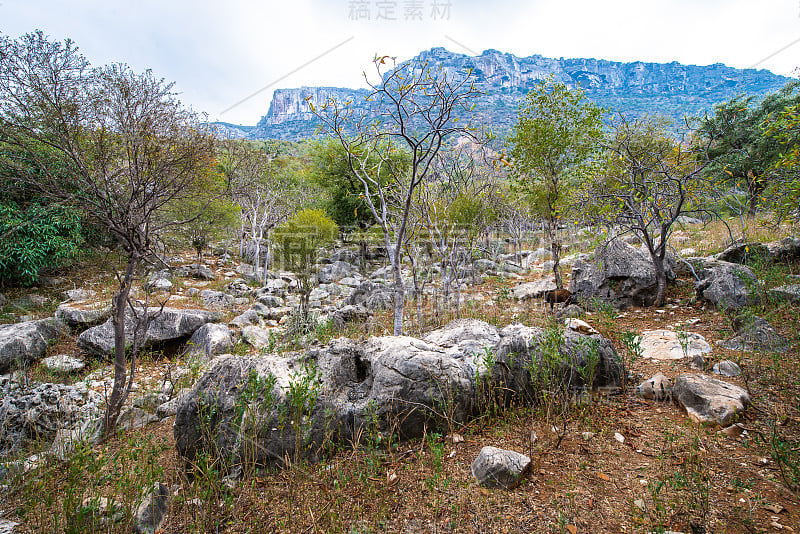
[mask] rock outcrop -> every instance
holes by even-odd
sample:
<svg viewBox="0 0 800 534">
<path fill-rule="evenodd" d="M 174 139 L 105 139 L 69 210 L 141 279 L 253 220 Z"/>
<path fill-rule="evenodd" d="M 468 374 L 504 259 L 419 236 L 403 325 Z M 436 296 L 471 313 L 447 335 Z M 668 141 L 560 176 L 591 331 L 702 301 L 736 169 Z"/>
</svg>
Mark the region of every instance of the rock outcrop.
<svg viewBox="0 0 800 534">
<path fill-rule="evenodd" d="M 24 367 L 40 360 L 44 355 L 48 346 L 66 333 L 67 329 L 64 323 L 55 318 L 49 318 L 19 323 L 0 325 L 0 373 L 4 373 L 16 367 Z"/>
<path fill-rule="evenodd" d="M 51 443 L 60 429 L 69 429 L 100 417 L 102 412 L 103 400 L 99 394 L 90 390 L 83 384 L 68 385 L 53 383 L 45 383 L 24 387 L 11 381 L 0 385 L 2 396 L 0 403 L 0 457 L 13 453 L 31 442 Z"/>
<path fill-rule="evenodd" d="M 751 269 L 743 265 L 717 260 L 704 259 L 697 273 L 700 280 L 696 283 L 695 288 L 699 299 L 707 301 L 722 309 L 729 310 L 736 310 L 758 302 L 758 295 L 751 290 L 759 284 L 757 278 Z"/>
<path fill-rule="evenodd" d="M 633 247 L 619 240 L 614 240 L 596 251 L 593 257 L 584 256 L 576 261 L 573 266 L 569 290 L 583 300 L 589 300 L 595 298 L 608 302 L 618 308 L 633 306 L 650 306 L 656 301 L 658 287 L 655 269 L 649 254 L 646 250 Z M 674 280 L 673 259 L 668 255 L 665 261 L 665 268 L 668 281 Z"/>
<path fill-rule="evenodd" d="M 421 339 L 399 336 L 374 337 L 362 342 L 341 338 L 303 355 L 256 357 L 219 356 L 178 408 L 174 429 L 177 451 L 189 461 L 203 450 L 240 464 L 245 462 L 274 463 L 297 454 L 313 459 L 325 441 L 348 443 L 363 431 L 404 438 L 420 437 L 425 431 L 442 425 L 444 419 L 464 422 L 479 410 L 478 381 L 493 381 L 498 390 L 523 400 L 536 385 L 531 377 L 531 366 L 545 365 L 540 348 L 546 343 L 544 331 L 515 324 L 501 330 L 479 320 L 457 320 Z M 566 328 L 559 336 L 560 345 L 554 358 L 558 379 L 566 381 L 567 387 L 580 386 L 590 379 L 581 371 L 588 361 L 597 361 L 591 380 L 594 385 L 614 385 L 620 381 L 620 368 L 611 342 L 599 336 L 585 336 Z M 295 395 L 305 391 L 304 403 Z"/>
<path fill-rule="evenodd" d="M 162 343 L 187 338 L 204 325 L 219 320 L 219 315 L 213 312 L 201 310 L 166 308 L 161 309 L 152 307 L 146 310 L 142 308 L 137 310 L 137 317 L 128 309 L 125 318 L 125 329 L 126 344 L 133 342 L 136 325 L 142 325 L 147 316 L 150 322 L 145 334 L 142 348 L 147 348 Z M 97 356 L 105 356 L 111 354 L 114 349 L 114 331 L 112 319 L 108 319 L 104 324 L 87 329 L 78 338 L 77 344 L 80 349 Z"/>
</svg>

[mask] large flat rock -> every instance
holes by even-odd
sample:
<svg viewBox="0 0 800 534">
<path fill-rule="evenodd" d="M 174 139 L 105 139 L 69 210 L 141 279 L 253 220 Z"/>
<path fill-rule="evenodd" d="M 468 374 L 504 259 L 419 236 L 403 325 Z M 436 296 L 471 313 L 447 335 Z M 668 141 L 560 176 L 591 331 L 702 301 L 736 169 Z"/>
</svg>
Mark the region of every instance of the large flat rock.
<svg viewBox="0 0 800 534">
<path fill-rule="evenodd" d="M 686 411 L 688 416 L 694 421 L 725 426 L 734 423 L 736 419 L 746 408 L 750 403 L 750 398 L 747 392 L 741 387 L 701 374 L 684 373 L 677 378 L 673 387 L 673 397 Z"/>
<path fill-rule="evenodd" d="M 145 310 L 141 308 L 137 310 L 137 318 L 129 309 L 125 318 L 126 330 L 126 345 L 133 342 L 135 329 L 137 324 L 142 324 L 146 316 L 150 316 L 150 322 L 141 348 L 151 347 L 160 343 L 177 340 L 191 336 L 194 332 L 207 323 L 215 322 L 220 318 L 217 313 L 205 310 L 165 308 L 161 309 L 153 307 Z M 105 356 L 114 352 L 114 336 L 113 319 L 108 319 L 104 324 L 87 329 L 78 338 L 77 344 L 79 348 L 91 354 L 99 356 Z"/>
</svg>

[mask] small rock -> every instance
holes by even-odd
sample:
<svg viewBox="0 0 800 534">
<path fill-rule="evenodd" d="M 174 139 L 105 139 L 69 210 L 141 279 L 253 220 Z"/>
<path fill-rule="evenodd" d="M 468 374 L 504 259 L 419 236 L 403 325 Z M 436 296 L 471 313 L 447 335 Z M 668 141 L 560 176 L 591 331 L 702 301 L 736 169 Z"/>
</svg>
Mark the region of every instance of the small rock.
<svg viewBox="0 0 800 534">
<path fill-rule="evenodd" d="M 647 399 L 658 400 L 665 400 L 671 397 L 672 393 L 672 384 L 671 380 L 661 373 L 658 373 L 651 378 L 641 383 L 636 389 L 637 394 Z"/>
<path fill-rule="evenodd" d="M 617 432 L 614 435 L 614 439 L 620 443 L 624 443 L 625 439 L 625 437 L 621 434 Z"/>
<path fill-rule="evenodd" d="M 134 519 L 134 531 L 138 534 L 153 534 L 161 528 L 165 518 L 168 506 L 169 493 L 167 487 L 160 482 L 156 482 L 150 491 L 147 493 L 135 512 Z"/>
<path fill-rule="evenodd" d="M 85 367 L 85 363 L 81 360 L 72 356 L 63 354 L 48 357 L 42 360 L 42 365 L 50 371 L 59 374 L 71 374 L 83 370 Z"/>
<path fill-rule="evenodd" d="M 723 434 L 729 437 L 735 437 L 742 434 L 744 430 L 744 426 L 739 423 L 731 425 L 718 431 L 719 434 Z"/>
<path fill-rule="evenodd" d="M 564 322 L 566 327 L 574 331 L 587 335 L 593 335 L 600 333 L 587 323 L 586 322 L 576 318 L 567 318 Z"/>
<path fill-rule="evenodd" d="M 728 360 L 723 360 L 713 366 L 713 372 L 727 377 L 735 377 L 741 375 L 741 369 L 735 362 Z"/>
<path fill-rule="evenodd" d="M 517 486 L 526 472 L 530 468 L 531 462 L 530 458 L 517 452 L 487 446 L 482 448 L 478 456 L 471 466 L 472 473 L 481 485 L 487 487 L 499 487 L 511 489 Z"/>
</svg>

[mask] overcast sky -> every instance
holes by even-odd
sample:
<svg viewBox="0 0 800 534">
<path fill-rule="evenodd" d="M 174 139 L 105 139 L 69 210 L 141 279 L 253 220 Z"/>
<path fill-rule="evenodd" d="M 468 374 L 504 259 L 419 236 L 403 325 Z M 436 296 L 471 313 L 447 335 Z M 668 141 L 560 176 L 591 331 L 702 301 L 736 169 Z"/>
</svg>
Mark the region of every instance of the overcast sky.
<svg viewBox="0 0 800 534">
<path fill-rule="evenodd" d="M 623 61 L 637 60 L 705 65 L 720 62 L 737 68 L 758 67 L 793 76 L 800 65 L 800 0 L 683 0 L 657 1 L 635 0 L 572 1 L 440 0 L 191 0 L 74 0 L 68 1 L 0 0 L 0 31 L 14 37 L 38 28 L 56 39 L 71 38 L 94 65 L 124 61 L 137 70 L 151 69 L 157 74 L 175 83 L 183 101 L 212 119 L 252 125 L 267 111 L 273 89 L 311 85 L 363 87 L 362 72 L 370 68 L 375 53 L 406 59 L 437 45 L 472 56 L 490 48 L 523 56 L 538 54 L 548 57 L 590 57 Z"/>
</svg>

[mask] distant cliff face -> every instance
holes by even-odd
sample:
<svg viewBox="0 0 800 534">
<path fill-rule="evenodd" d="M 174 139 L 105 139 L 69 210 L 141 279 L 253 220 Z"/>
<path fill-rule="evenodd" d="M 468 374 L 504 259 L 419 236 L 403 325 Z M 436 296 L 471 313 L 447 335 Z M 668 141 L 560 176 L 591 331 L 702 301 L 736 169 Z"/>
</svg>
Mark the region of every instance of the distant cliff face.
<svg viewBox="0 0 800 534">
<path fill-rule="evenodd" d="M 589 99 L 602 106 L 633 116 L 649 113 L 657 113 L 677 118 L 699 114 L 712 109 L 713 105 L 742 93 L 761 94 L 777 90 L 790 80 L 765 70 L 736 69 L 720 64 L 705 66 L 684 65 L 676 62 L 666 64 L 637 62 L 627 63 L 593 59 L 553 59 L 537 55 L 521 58 L 494 50 L 488 50 L 477 56 L 452 53 L 443 48 L 434 48 L 421 54 L 411 62 L 419 60 L 444 69 L 451 74 L 472 75 L 477 86 L 484 94 L 476 105 L 479 121 L 502 133 L 515 122 L 517 101 L 538 83 L 552 74 L 556 80 L 585 90 Z M 276 89 L 267 113 L 252 130 L 242 132 L 242 137 L 298 140 L 312 136 L 318 123 L 310 110 L 307 100 L 323 103 L 330 98 L 341 100 L 353 99 L 354 105 L 367 107 L 367 91 L 325 87 L 304 87 L 297 89 Z"/>
<path fill-rule="evenodd" d="M 309 106 L 309 101 L 320 104 L 332 99 L 339 101 L 345 101 L 351 99 L 363 100 L 369 93 L 365 90 L 359 90 L 325 87 L 303 87 L 294 89 L 275 89 L 268 112 L 259 122 L 257 127 L 265 127 L 279 125 L 291 121 L 306 121 L 313 120 L 314 116 Z"/>
</svg>

